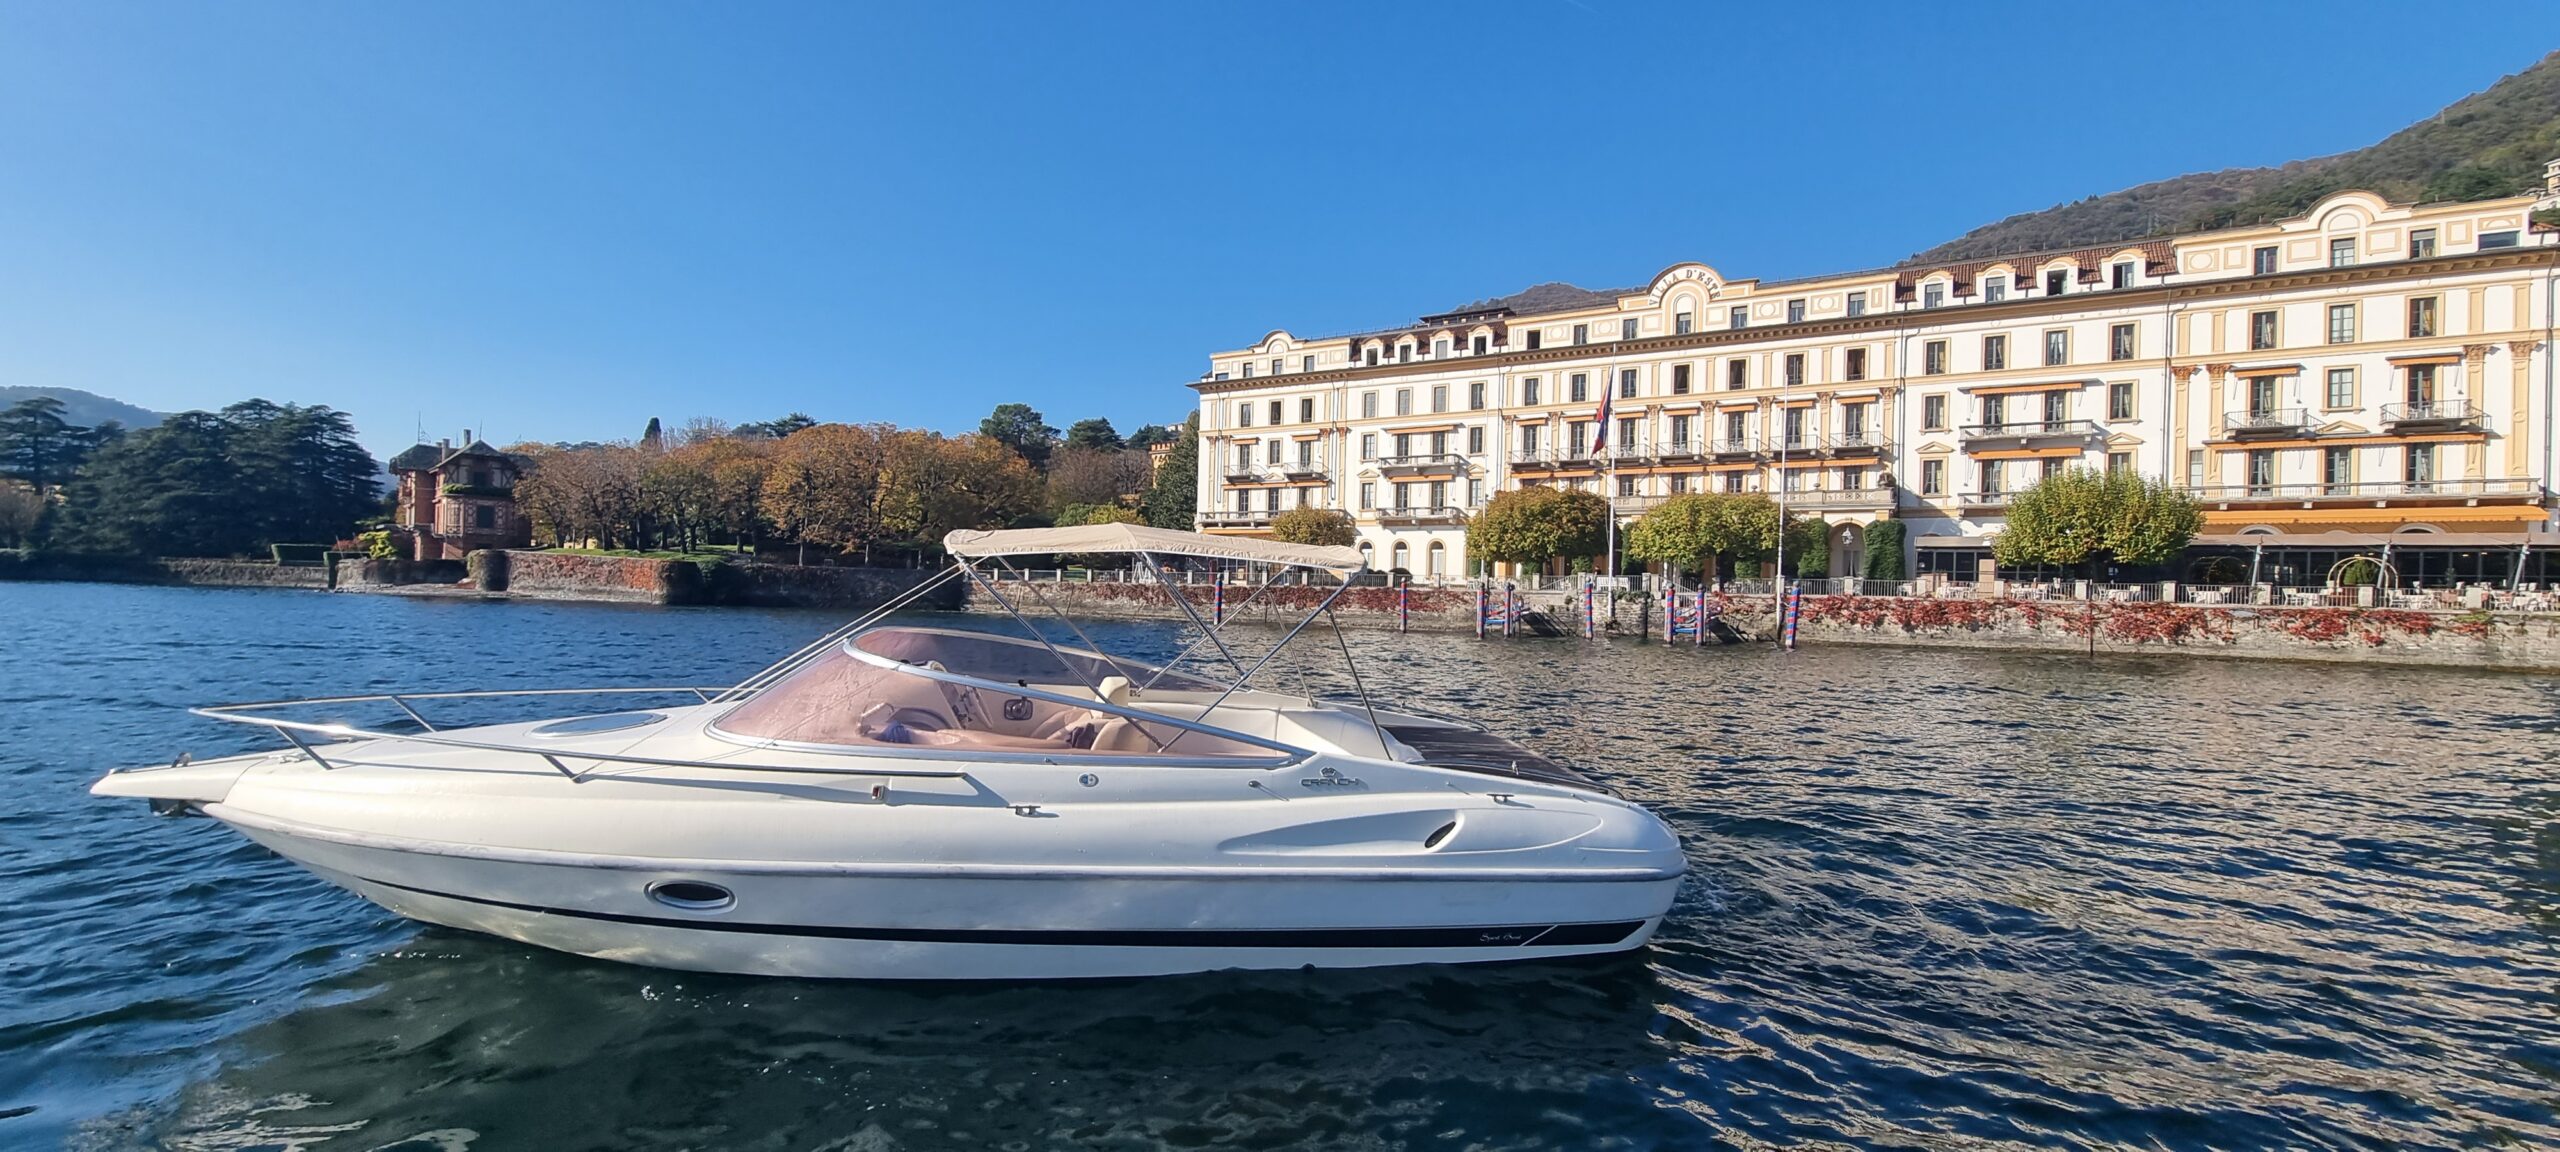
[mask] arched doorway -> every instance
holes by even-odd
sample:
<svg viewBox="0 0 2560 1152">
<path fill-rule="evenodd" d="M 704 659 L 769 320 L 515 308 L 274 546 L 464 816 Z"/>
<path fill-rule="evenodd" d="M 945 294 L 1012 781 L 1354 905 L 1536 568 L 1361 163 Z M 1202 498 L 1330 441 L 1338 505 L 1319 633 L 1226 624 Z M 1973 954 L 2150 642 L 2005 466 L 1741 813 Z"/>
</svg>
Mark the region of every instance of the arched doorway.
<svg viewBox="0 0 2560 1152">
<path fill-rule="evenodd" d="M 1828 575 L 1833 578 L 1847 578 L 1860 576 L 1863 569 L 1866 534 L 1864 525 L 1844 522 L 1833 526 L 1829 532 L 1829 557 Z"/>
<path fill-rule="evenodd" d="M 1434 540 L 1426 549 L 1425 575 L 1435 583 L 1447 575 L 1446 560 L 1446 549 L 1443 543 Z"/>
<path fill-rule="evenodd" d="M 1394 544 L 1391 552 L 1390 571 L 1403 572 L 1410 572 L 1410 555 L 1408 545 L 1400 541 Z"/>
</svg>

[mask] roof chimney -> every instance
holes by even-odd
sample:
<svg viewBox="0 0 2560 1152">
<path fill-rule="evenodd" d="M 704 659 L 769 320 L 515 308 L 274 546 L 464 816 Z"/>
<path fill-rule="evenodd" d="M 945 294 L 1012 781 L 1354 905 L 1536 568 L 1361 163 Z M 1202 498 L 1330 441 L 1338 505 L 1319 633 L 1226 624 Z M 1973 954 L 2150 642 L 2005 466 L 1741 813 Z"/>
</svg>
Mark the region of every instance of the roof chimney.
<svg viewBox="0 0 2560 1152">
<path fill-rule="evenodd" d="M 450 456 L 452 448 L 451 441 L 447 439 L 440 439 L 438 443 L 439 456 Z"/>
<path fill-rule="evenodd" d="M 473 441 L 472 431 L 467 428 L 462 431 L 462 442 L 466 447 Z"/>
</svg>

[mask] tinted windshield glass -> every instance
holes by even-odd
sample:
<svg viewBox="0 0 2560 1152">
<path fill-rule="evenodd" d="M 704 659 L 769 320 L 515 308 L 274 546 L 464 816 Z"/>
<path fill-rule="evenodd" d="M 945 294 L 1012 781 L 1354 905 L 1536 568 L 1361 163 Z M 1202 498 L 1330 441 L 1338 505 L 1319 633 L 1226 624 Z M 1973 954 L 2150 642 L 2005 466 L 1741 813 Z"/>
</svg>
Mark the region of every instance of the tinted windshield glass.
<svg viewBox="0 0 2560 1152">
<path fill-rule="evenodd" d="M 863 633 L 850 641 L 856 649 L 902 663 L 916 665 L 934 664 L 955 674 L 1002 683 L 1026 682 L 1033 686 L 1073 686 L 1080 690 L 1115 675 L 1165 691 L 1218 691 L 1219 685 L 1175 672 L 1158 676 L 1159 669 L 1150 665 L 1073 649 L 1052 650 L 1036 642 L 980 633 L 932 629 L 889 628 Z"/>
</svg>

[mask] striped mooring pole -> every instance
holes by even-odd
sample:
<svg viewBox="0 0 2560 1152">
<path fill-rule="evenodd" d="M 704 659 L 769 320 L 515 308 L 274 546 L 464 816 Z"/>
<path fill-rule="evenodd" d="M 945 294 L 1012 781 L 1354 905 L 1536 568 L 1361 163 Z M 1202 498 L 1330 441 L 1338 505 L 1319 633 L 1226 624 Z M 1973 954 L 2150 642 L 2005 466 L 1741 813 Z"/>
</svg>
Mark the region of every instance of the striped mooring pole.
<svg viewBox="0 0 2560 1152">
<path fill-rule="evenodd" d="M 1223 566 L 1215 566 L 1212 571 L 1213 579 L 1213 626 L 1222 627 L 1224 620 L 1224 597 Z"/>
<path fill-rule="evenodd" d="M 1399 580 L 1398 591 L 1398 616 L 1399 622 L 1398 631 L 1401 633 L 1409 631 L 1410 590 L 1410 578 L 1406 577 Z"/>
<path fill-rule="evenodd" d="M 1595 635 L 1595 582 L 1587 578 L 1583 591 L 1583 630 L 1585 639 L 1592 639 Z"/>
<path fill-rule="evenodd" d="M 1790 584 L 1785 591 L 1784 613 L 1782 631 L 1782 644 L 1785 649 L 1792 650 L 1796 648 L 1801 596 L 1800 588 Z"/>
<path fill-rule="evenodd" d="M 1477 639 L 1484 639 L 1486 631 L 1486 618 L 1490 605 L 1489 587 L 1479 584 L 1476 589 L 1475 634 Z"/>
</svg>

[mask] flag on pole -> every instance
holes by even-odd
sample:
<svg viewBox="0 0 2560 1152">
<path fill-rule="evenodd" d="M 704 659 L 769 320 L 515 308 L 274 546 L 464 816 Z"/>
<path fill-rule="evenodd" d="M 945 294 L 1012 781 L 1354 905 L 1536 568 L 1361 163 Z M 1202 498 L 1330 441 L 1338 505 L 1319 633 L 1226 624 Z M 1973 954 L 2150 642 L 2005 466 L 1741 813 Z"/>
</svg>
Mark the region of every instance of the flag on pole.
<svg viewBox="0 0 2560 1152">
<path fill-rule="evenodd" d="M 1609 437 L 1614 398 L 1614 382 L 1603 376 L 1603 396 L 1597 416 L 1597 430 L 1589 448 L 1594 456 L 1605 454 Z"/>
</svg>

